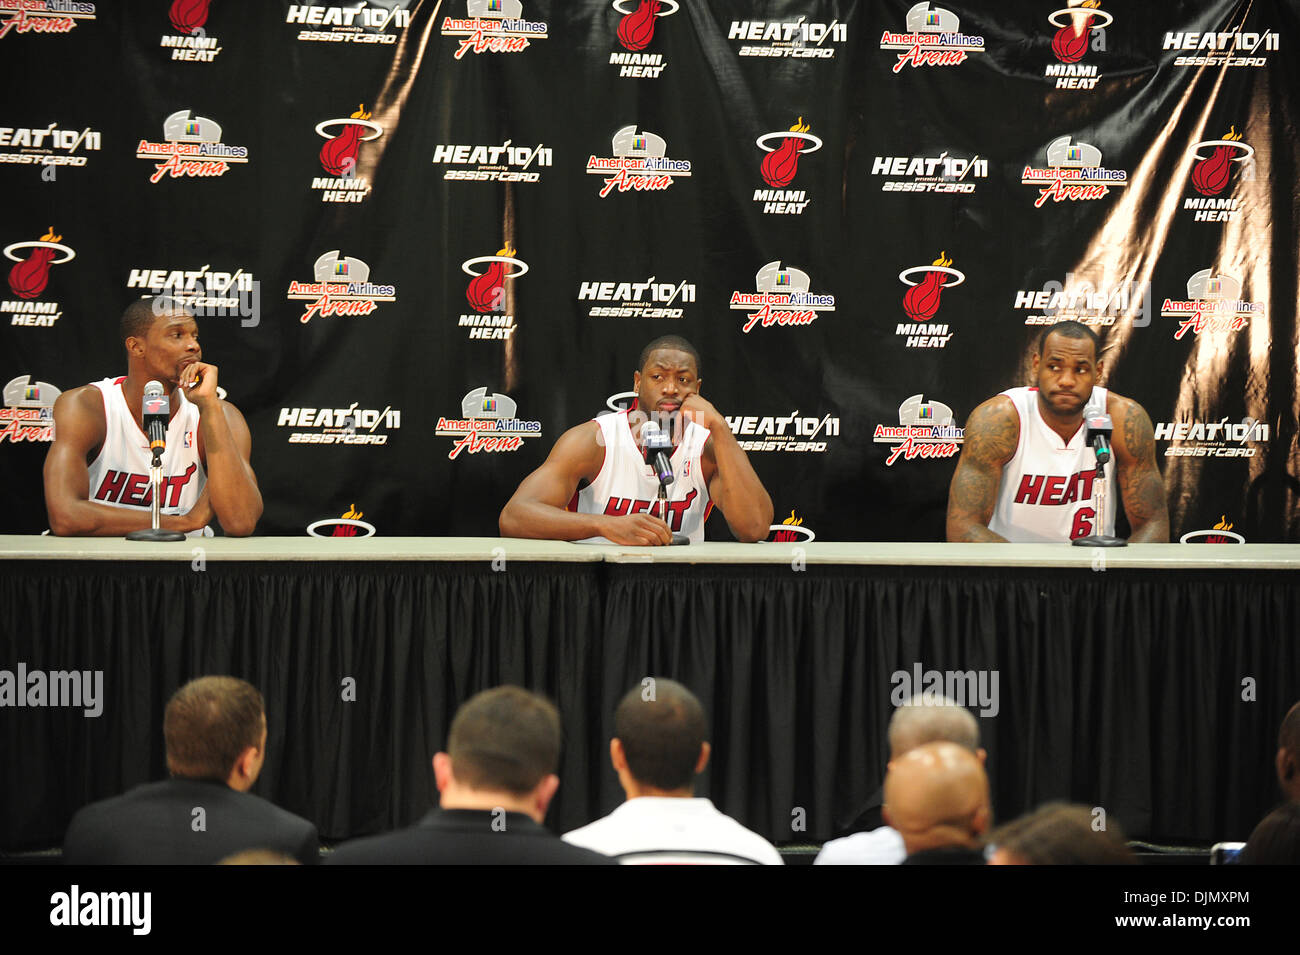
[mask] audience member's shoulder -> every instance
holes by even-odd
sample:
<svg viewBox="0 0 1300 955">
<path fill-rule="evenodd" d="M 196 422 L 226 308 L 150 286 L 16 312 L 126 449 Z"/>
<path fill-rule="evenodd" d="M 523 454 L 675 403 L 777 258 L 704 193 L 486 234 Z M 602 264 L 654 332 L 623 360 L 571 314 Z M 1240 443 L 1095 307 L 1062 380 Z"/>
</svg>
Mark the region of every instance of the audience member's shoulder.
<svg viewBox="0 0 1300 955">
<path fill-rule="evenodd" d="M 856 833 L 846 837 L 826 842 L 814 862 L 815 865 L 892 865 L 901 863 L 906 856 L 906 850 L 901 835 L 895 830 L 886 826 L 868 832 Z"/>
</svg>

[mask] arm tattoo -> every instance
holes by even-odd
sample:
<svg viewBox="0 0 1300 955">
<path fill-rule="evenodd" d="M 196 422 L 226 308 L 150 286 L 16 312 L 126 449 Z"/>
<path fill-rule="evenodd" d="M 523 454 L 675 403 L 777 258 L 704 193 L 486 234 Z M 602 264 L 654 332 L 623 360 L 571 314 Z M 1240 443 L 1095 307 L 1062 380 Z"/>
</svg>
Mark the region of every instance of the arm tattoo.
<svg viewBox="0 0 1300 955">
<path fill-rule="evenodd" d="M 1117 460 L 1119 488 L 1127 516 L 1132 528 L 1132 540 L 1136 542 L 1168 542 L 1170 533 L 1167 501 L 1163 480 L 1156 464 L 1153 428 L 1149 417 L 1139 404 L 1126 401 L 1123 411 L 1124 418 L 1122 427 L 1125 456 Z"/>
<path fill-rule="evenodd" d="M 995 506 L 1002 468 L 1014 455 L 1019 437 L 1019 416 L 1009 402 L 996 400 L 976 408 L 967 423 L 965 444 L 950 489 L 947 518 L 947 536 L 950 541 L 991 541 L 1004 539 L 989 530 L 987 526 Z"/>
</svg>

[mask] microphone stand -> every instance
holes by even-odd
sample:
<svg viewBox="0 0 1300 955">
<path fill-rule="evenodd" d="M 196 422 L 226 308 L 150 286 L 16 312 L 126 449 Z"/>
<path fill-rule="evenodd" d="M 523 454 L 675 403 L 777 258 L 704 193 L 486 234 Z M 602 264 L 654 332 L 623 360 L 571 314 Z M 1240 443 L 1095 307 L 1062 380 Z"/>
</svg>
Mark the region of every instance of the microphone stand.
<svg viewBox="0 0 1300 955">
<path fill-rule="evenodd" d="M 658 501 L 660 506 L 661 518 L 667 523 L 668 513 L 668 483 L 661 478 L 658 493 Z M 690 541 L 688 537 L 677 533 L 672 534 L 671 546 L 689 545 Z"/>
<path fill-rule="evenodd" d="M 126 539 L 136 541 L 171 542 L 184 541 L 187 536 L 179 532 L 160 529 L 160 502 L 162 491 L 162 469 L 161 450 L 154 449 L 150 467 L 150 477 L 152 489 L 151 518 L 151 528 L 136 530 L 127 533 Z"/>
<path fill-rule="evenodd" d="M 1096 522 L 1095 529 L 1098 533 L 1075 539 L 1070 542 L 1075 546 L 1108 547 L 1124 547 L 1129 543 L 1126 539 L 1102 533 L 1106 525 L 1106 509 L 1107 504 L 1105 466 L 1110 457 L 1109 451 L 1105 452 L 1094 446 L 1094 452 L 1096 456 L 1096 471 L 1093 486 L 1093 502 L 1096 513 Z"/>
</svg>

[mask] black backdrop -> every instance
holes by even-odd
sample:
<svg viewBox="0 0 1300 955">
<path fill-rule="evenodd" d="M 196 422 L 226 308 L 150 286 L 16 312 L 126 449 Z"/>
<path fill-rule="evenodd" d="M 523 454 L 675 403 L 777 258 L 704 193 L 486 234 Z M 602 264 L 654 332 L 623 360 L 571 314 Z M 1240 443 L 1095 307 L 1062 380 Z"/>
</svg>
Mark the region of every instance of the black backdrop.
<svg viewBox="0 0 1300 955">
<path fill-rule="evenodd" d="M 10 279 L 0 318 L 0 384 L 6 383 L 0 474 L 9 493 L 0 532 L 31 533 L 45 528 L 40 479 L 53 393 L 126 370 L 116 325 L 122 307 L 160 281 L 192 296 L 236 300 L 245 313 L 201 317 L 205 355 L 250 423 L 266 506 L 261 533 L 292 534 L 347 512 L 386 535 L 494 535 L 499 507 L 560 434 L 628 389 L 640 345 L 659 333 L 683 333 L 703 351 L 704 394 L 735 422 L 778 509 L 823 539 L 937 540 L 962 422 L 981 399 L 1025 381 L 1036 322 L 1079 312 L 1105 336 L 1108 383 L 1145 404 L 1155 424 L 1177 539 L 1297 540 L 1296 358 L 1298 13 L 1295 0 L 1110 5 L 1072 13 L 1069 1 L 662 3 L 650 37 L 637 0 L 550 3 L 505 1 L 369 4 L 360 16 L 341 8 L 227 0 L 130 3 L 82 3 L 77 16 L 1 13 L 0 238 Z M 675 167 L 648 188 L 599 195 L 608 177 L 587 167 L 638 146 L 639 133 Z M 812 322 L 744 326 L 762 307 L 741 303 L 770 262 L 768 290 L 816 295 Z M 314 284 L 320 259 L 327 279 L 364 283 L 341 316 L 309 311 L 319 295 L 290 299 L 291 283 Z M 478 389 L 496 403 L 498 445 L 452 454 L 466 427 L 485 428 Z M 171 175 L 169 139 L 208 140 L 209 156 L 183 155 L 216 175 Z M 1109 177 L 1105 190 L 1076 184 L 1089 163 Z M 32 277 L 38 256 L 53 260 L 39 293 Z M 1213 320 L 1178 334 L 1190 307 Z M 1055 301 L 1052 291 L 1089 292 L 1100 297 Z M 478 52 L 460 20 L 484 29 Z"/>
</svg>

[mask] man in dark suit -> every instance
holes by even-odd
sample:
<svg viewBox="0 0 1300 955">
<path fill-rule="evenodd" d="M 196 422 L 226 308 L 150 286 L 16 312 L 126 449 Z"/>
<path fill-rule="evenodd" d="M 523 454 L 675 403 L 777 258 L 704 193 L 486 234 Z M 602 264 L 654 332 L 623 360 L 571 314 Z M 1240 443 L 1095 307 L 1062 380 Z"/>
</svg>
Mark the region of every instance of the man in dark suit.
<svg viewBox="0 0 1300 955">
<path fill-rule="evenodd" d="M 318 839 L 315 825 L 250 793 L 265 760 L 267 725 L 261 692 L 243 680 L 224 676 L 197 678 L 179 689 L 168 703 L 163 721 L 169 780 L 141 785 L 122 795 L 83 807 L 74 817 L 65 835 L 63 857 L 65 864 L 211 864 L 246 849 L 266 849 L 286 853 L 305 865 L 318 862 Z"/>
<path fill-rule="evenodd" d="M 433 766 L 441 805 L 411 828 L 350 842 L 333 853 L 326 864 L 355 865 L 406 864 L 615 864 L 611 858 L 567 844 L 541 825 L 560 781 L 555 774 L 561 743 L 560 714 L 547 699 L 518 687 L 504 686 L 478 693 L 459 709 L 450 729 L 447 750 L 434 755 Z"/>
</svg>

